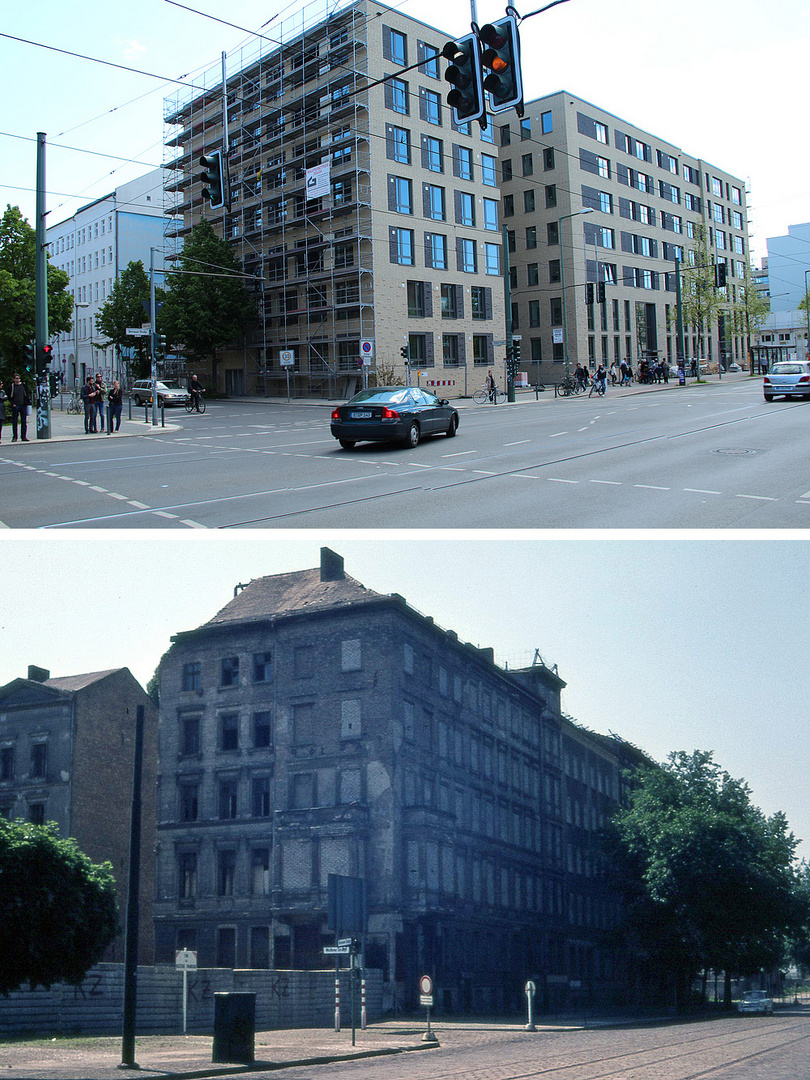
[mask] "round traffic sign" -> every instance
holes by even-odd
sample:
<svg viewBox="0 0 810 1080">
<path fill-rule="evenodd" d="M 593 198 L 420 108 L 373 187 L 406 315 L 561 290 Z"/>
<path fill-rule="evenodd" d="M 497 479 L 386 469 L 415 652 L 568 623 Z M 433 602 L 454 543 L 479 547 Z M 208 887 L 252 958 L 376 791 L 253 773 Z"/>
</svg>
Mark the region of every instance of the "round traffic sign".
<svg viewBox="0 0 810 1080">
<path fill-rule="evenodd" d="M 432 981 L 431 977 L 427 975 L 423 975 L 420 979 L 420 993 L 423 995 L 428 995 L 432 994 Z"/>
</svg>

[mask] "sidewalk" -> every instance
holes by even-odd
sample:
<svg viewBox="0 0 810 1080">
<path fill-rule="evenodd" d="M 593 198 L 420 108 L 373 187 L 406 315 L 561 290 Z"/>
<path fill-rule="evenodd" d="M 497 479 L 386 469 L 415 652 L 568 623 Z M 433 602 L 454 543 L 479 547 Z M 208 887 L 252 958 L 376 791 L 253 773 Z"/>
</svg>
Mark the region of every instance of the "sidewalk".
<svg viewBox="0 0 810 1080">
<path fill-rule="evenodd" d="M 112 434 L 107 433 L 85 434 L 83 414 L 69 414 L 56 405 L 51 411 L 51 439 L 39 441 L 36 437 L 36 415 L 30 417 L 28 427 L 29 443 L 11 443 L 11 423 L 6 421 L 0 446 L 0 455 L 5 455 L 11 451 L 23 453 L 38 443 L 83 440 L 110 440 L 126 437 L 155 435 L 182 430 L 187 415 L 183 409 L 165 409 L 165 427 L 161 423 L 161 413 L 158 414 L 158 426 L 152 427 L 150 408 L 144 421 L 144 408 L 133 408 L 130 420 L 128 400 L 124 405 L 120 430 Z M 710 390 L 715 386 L 737 385 L 751 378 L 746 372 L 726 373 L 720 380 L 717 375 L 704 376 L 701 384 L 690 378 L 684 387 L 680 386 L 676 377 L 667 384 L 654 384 L 646 385 L 634 383 L 627 387 L 608 387 L 605 400 L 673 391 L 689 392 L 696 388 Z M 313 406 L 327 409 L 341 403 L 344 399 L 265 397 L 251 396 L 214 401 L 215 407 L 235 402 L 267 408 L 272 406 L 289 405 L 300 407 Z M 553 385 L 549 385 L 538 397 L 533 390 L 516 392 L 515 403 L 505 402 L 497 408 L 555 402 L 562 408 L 576 400 L 583 400 L 583 396 L 568 399 L 555 398 Z M 453 405 L 458 409 L 487 407 L 475 405 L 470 397 L 453 399 Z"/>
</svg>

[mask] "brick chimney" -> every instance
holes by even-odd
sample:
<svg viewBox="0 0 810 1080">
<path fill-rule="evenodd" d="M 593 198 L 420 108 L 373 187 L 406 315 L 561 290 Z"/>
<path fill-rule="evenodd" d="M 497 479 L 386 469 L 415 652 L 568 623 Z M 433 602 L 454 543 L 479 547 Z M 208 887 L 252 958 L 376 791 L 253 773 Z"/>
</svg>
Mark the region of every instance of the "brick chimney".
<svg viewBox="0 0 810 1080">
<path fill-rule="evenodd" d="M 322 547 L 320 553 L 321 557 L 320 566 L 320 582 L 326 582 L 343 580 L 345 578 L 343 557 L 326 547 Z"/>
<path fill-rule="evenodd" d="M 46 682 L 50 677 L 50 671 L 46 669 L 33 665 L 29 665 L 27 678 L 30 680 L 42 683 Z"/>
</svg>

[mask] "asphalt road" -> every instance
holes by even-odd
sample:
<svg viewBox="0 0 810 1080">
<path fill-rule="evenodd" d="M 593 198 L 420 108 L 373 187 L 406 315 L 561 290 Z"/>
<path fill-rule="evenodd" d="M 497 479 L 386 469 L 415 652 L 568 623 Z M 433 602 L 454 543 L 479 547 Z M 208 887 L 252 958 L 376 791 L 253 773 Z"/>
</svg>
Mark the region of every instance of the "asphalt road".
<svg viewBox="0 0 810 1080">
<path fill-rule="evenodd" d="M 312 1080 L 339 1075 L 342 1080 L 447 1080 L 629 1080 L 795 1080 L 809 1075 L 810 1018 L 797 1011 L 772 1017 L 734 1017 L 711 1021 L 644 1025 L 615 1029 L 540 1031 L 533 1033 L 479 1029 L 469 1030 L 434 1024 L 440 1048 L 396 1057 L 385 1057 L 284 1070 L 287 1080 Z M 271 1075 L 257 1071 L 254 1076 Z"/>
<path fill-rule="evenodd" d="M 0 445 L 0 524 L 9 528 L 537 528 L 803 528 L 810 525 L 810 403 L 780 400 L 765 404 L 760 380 L 737 377 L 658 392 L 609 392 L 607 397 L 556 399 L 551 393 L 496 406 L 462 402 L 458 437 L 427 439 L 414 449 L 367 443 L 345 452 L 329 434 L 330 406 L 255 402 L 211 402 L 205 415 L 166 412 L 172 427 L 143 438 L 89 437 L 75 441 Z"/>
</svg>

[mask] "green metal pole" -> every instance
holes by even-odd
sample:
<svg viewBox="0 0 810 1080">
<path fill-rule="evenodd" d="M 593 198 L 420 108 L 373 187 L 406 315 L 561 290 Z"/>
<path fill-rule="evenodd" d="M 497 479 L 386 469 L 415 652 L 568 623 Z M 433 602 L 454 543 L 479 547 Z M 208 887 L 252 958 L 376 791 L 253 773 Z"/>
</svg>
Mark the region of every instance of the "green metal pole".
<svg viewBox="0 0 810 1080">
<path fill-rule="evenodd" d="M 504 224 L 503 231 L 503 270 L 505 314 L 507 390 L 508 402 L 515 402 L 514 378 L 511 361 L 513 346 L 513 331 L 511 309 L 511 294 L 510 271 L 508 239 L 508 227 Z"/>
<path fill-rule="evenodd" d="M 47 439 L 51 438 L 51 423 L 49 367 L 43 363 L 42 349 L 48 340 L 47 254 L 45 221 L 46 217 L 45 201 L 46 193 L 45 169 L 46 157 L 45 145 L 46 133 L 38 132 L 37 137 L 36 192 L 35 316 L 35 366 L 38 391 L 37 406 L 37 439 Z"/>
</svg>

